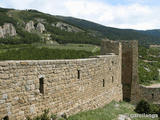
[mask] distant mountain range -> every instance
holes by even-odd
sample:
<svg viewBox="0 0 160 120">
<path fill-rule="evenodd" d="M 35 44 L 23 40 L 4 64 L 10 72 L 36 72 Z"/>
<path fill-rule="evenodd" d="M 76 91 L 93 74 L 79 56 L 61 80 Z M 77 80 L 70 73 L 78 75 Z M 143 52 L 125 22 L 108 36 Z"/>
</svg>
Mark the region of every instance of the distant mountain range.
<svg viewBox="0 0 160 120">
<path fill-rule="evenodd" d="M 144 34 L 151 35 L 158 37 L 160 37 L 160 29 L 156 29 L 152 30 L 140 31 L 140 32 Z"/>
<path fill-rule="evenodd" d="M 42 42 L 52 44 L 56 42 L 57 43 L 63 44 L 68 43 L 80 43 L 95 44 L 99 45 L 101 40 L 105 38 L 107 38 L 113 40 L 138 40 L 140 44 L 144 45 L 155 44 L 160 44 L 160 29 L 141 31 L 143 30 L 124 29 L 120 29 L 116 28 L 108 27 L 92 22 L 86 20 L 69 17 L 57 16 L 44 13 L 40 12 L 36 10 L 19 10 L 0 8 L 0 43 L 7 44 L 19 44 L 24 43 L 28 44 L 36 42 Z"/>
</svg>

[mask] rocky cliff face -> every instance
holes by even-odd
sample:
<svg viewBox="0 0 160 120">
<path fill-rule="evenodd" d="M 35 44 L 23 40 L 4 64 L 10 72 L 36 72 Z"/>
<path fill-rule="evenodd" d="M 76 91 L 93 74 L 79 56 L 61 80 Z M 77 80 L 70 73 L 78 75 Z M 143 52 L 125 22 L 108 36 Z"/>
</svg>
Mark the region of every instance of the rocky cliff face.
<svg viewBox="0 0 160 120">
<path fill-rule="evenodd" d="M 5 38 L 7 36 L 13 36 L 17 35 L 15 27 L 10 23 L 6 23 L 2 26 L 0 26 L 0 38 Z M 34 20 L 33 22 L 32 20 L 27 23 L 26 24 L 25 29 L 27 32 L 31 32 L 36 31 L 40 33 L 44 33 L 44 31 L 46 31 L 44 24 L 43 24 L 40 22 L 38 23 L 36 27 L 35 26 Z M 62 30 L 69 32 L 82 32 L 84 31 L 78 28 L 65 23 L 59 22 L 55 23 L 57 24 L 52 24 L 53 27 L 56 27 Z"/>
<path fill-rule="evenodd" d="M 0 25 L 0 38 L 3 38 L 4 37 L 3 30 L 3 29 Z"/>
<path fill-rule="evenodd" d="M 43 33 L 45 31 L 45 27 L 42 23 L 38 23 L 36 29 L 38 32 Z"/>
<path fill-rule="evenodd" d="M 26 25 L 25 30 L 29 32 L 33 32 L 31 31 L 35 30 L 34 23 L 33 21 L 29 21 Z"/>
<path fill-rule="evenodd" d="M 82 32 L 84 31 L 78 28 L 65 23 L 59 22 L 55 25 L 52 24 L 52 26 L 54 26 L 61 29 L 62 30 L 64 30 L 68 32 Z"/>
<path fill-rule="evenodd" d="M 7 36 L 16 36 L 17 35 L 15 27 L 10 23 L 5 23 L 2 28 L 0 25 L 0 38 L 3 38 Z"/>
<path fill-rule="evenodd" d="M 45 30 L 45 26 L 41 23 L 39 22 L 36 27 L 36 29 L 34 25 L 36 24 L 32 21 L 29 21 L 26 25 L 25 30 L 29 32 L 31 32 L 35 30 L 36 30 L 41 33 L 43 33 Z"/>
</svg>

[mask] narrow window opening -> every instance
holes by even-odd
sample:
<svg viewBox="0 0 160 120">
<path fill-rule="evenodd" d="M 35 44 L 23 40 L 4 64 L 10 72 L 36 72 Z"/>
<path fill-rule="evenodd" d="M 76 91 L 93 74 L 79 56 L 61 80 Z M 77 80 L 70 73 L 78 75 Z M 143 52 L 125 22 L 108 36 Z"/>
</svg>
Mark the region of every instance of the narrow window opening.
<svg viewBox="0 0 160 120">
<path fill-rule="evenodd" d="M 80 79 L 80 70 L 77 70 L 78 74 L 78 79 Z"/>
<path fill-rule="evenodd" d="M 114 61 L 112 61 L 112 66 L 114 63 Z"/>
<path fill-rule="evenodd" d="M 103 78 L 103 87 L 105 87 L 105 80 Z"/>
<path fill-rule="evenodd" d="M 114 81 L 114 77 L 112 75 L 112 84 Z"/>
<path fill-rule="evenodd" d="M 42 76 L 39 80 L 39 89 L 40 93 L 44 94 L 44 78 Z"/>
<path fill-rule="evenodd" d="M 6 116 L 1 120 L 9 120 L 9 118 L 10 117 Z"/>
<path fill-rule="evenodd" d="M 154 99 L 154 94 L 152 92 L 152 99 Z"/>
</svg>

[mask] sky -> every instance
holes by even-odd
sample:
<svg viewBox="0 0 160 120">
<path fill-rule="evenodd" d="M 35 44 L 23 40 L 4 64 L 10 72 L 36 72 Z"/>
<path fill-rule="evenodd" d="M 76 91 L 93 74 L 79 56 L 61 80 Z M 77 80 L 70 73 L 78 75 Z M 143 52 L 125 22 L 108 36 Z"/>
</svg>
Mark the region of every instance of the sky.
<svg viewBox="0 0 160 120">
<path fill-rule="evenodd" d="M 34 9 L 47 13 L 54 15 L 70 16 L 95 22 L 103 25 L 113 27 L 127 29 L 147 30 L 148 29 L 160 29 L 160 0 L 0 0 L 0 7 L 8 8 L 21 9 L 19 10 L 30 9 Z"/>
</svg>

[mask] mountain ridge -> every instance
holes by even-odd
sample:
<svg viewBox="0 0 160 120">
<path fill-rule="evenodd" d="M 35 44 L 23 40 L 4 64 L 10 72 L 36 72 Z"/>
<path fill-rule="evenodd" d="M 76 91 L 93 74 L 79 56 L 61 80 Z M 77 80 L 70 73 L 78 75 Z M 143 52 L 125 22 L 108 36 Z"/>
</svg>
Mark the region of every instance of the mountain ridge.
<svg viewBox="0 0 160 120">
<path fill-rule="evenodd" d="M 45 36 L 50 36 L 46 39 L 49 39 L 51 44 L 53 40 L 61 44 L 69 43 L 73 43 L 94 44 L 99 45 L 101 40 L 107 38 L 113 40 L 138 40 L 140 44 L 145 45 L 156 44 L 160 44 L 160 31 L 159 29 L 151 30 L 145 30 L 147 31 L 140 30 L 128 29 L 124 29 L 109 27 L 93 22 L 85 20 L 72 17 L 67 17 L 56 15 L 52 15 L 40 12 L 39 11 L 30 9 L 26 10 L 20 10 L 10 9 L 0 8 L 0 14 L 2 18 L 1 20 L 0 18 L 0 26 L 6 24 L 4 23 L 9 23 L 13 24 L 17 32 L 17 36 L 16 37 L 12 37 L 0 39 L 0 43 L 7 44 L 16 44 L 23 43 L 24 39 L 26 40 L 25 43 L 39 42 L 45 41 L 45 43 L 47 41 L 41 38 L 45 38 Z M 36 31 L 28 32 L 25 29 L 26 24 L 31 21 L 33 21 L 33 26 L 39 24 L 44 25 L 45 29 L 44 33 L 40 33 Z M 79 32 L 74 32 L 75 30 L 79 30 Z M 31 39 L 30 42 L 27 41 L 27 39 Z M 11 41 L 13 42 L 5 42 L 7 41 Z M 33 38 L 32 37 L 32 36 L 37 36 Z M 40 40 L 35 40 L 35 39 L 39 39 Z M 60 24 L 57 23 L 62 23 Z"/>
</svg>

